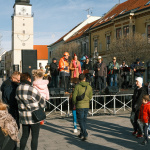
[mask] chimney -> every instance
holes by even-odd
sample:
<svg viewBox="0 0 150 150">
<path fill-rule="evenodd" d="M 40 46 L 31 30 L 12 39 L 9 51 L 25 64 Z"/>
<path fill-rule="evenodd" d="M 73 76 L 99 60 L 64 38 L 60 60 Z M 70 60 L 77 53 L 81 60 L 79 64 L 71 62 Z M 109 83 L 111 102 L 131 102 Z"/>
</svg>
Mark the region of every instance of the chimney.
<svg viewBox="0 0 150 150">
<path fill-rule="evenodd" d="M 91 17 L 88 13 L 87 18 Z"/>
</svg>

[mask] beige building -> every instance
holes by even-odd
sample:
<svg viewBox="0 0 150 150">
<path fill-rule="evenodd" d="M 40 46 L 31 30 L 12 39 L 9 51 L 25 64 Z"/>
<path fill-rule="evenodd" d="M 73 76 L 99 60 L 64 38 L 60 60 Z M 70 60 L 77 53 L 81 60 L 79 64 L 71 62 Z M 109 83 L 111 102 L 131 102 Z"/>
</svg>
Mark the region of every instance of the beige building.
<svg viewBox="0 0 150 150">
<path fill-rule="evenodd" d="M 150 41 L 150 1 L 148 0 L 129 0 L 123 3 L 119 4 L 118 4 L 114 7 L 100 19 L 99 20 L 99 21 L 94 24 L 90 30 L 91 39 L 90 46 L 90 51 L 91 55 L 95 55 L 95 53 L 97 53 L 102 56 L 107 58 L 105 62 L 109 62 L 111 58 L 108 58 L 108 54 L 112 51 L 110 51 L 110 47 L 112 43 L 113 40 L 120 39 L 129 35 L 134 35 L 135 33 L 139 33 L 143 36 L 147 37 L 149 43 Z"/>
</svg>

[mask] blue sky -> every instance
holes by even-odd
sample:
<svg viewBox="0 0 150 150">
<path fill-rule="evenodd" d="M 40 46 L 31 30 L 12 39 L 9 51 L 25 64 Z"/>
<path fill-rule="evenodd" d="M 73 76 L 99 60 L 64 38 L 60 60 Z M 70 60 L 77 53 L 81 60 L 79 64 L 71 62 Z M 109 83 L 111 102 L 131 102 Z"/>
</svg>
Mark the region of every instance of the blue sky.
<svg viewBox="0 0 150 150">
<path fill-rule="evenodd" d="M 78 24 L 83 21 L 87 19 L 87 13 L 86 9 L 91 8 L 92 14 L 90 15 L 97 16 L 101 16 L 109 10 L 116 4 L 120 1 L 118 0 L 29 0 L 32 5 L 32 10 L 34 14 L 34 45 L 48 45 L 54 42 Z M 11 16 L 13 13 L 13 6 L 15 2 L 15 0 L 0 0 L 0 35 L 2 35 L 1 42 L 1 48 L 2 46 L 4 52 L 4 50 L 11 50 Z M 120 0 L 121 3 L 127 0 Z"/>
</svg>

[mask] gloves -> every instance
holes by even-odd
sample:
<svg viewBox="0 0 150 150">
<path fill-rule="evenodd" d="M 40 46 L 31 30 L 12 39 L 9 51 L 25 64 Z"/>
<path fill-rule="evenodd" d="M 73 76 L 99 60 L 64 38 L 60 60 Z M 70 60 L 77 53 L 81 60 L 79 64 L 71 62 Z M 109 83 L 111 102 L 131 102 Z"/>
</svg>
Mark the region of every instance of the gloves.
<svg viewBox="0 0 150 150">
<path fill-rule="evenodd" d="M 68 69 L 67 65 L 64 69 L 64 70 L 68 70 Z"/>
</svg>

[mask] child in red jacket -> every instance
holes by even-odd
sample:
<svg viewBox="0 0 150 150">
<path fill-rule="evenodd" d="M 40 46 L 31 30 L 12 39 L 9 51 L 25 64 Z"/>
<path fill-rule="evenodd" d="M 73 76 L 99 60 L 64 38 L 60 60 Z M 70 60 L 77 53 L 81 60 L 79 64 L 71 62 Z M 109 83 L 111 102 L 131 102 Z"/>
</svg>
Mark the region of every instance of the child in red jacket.
<svg viewBox="0 0 150 150">
<path fill-rule="evenodd" d="M 149 99 L 150 101 L 149 96 L 150 95 L 147 95 L 143 96 L 142 100 L 142 104 L 140 108 L 139 116 L 139 120 L 143 123 L 144 127 L 144 139 L 142 143 L 140 144 L 145 145 L 147 145 L 148 141 L 148 125 L 150 122 L 150 104 Z"/>
</svg>

